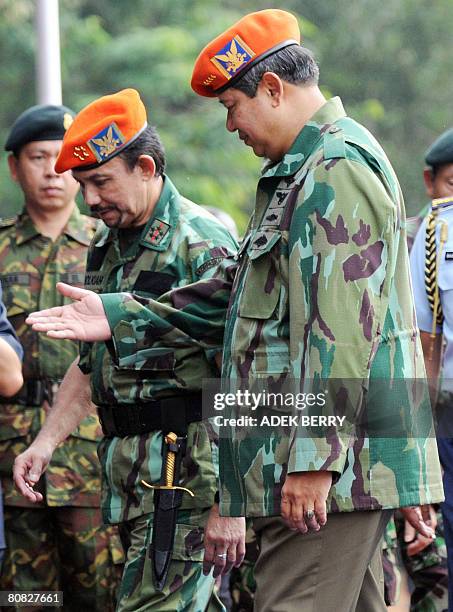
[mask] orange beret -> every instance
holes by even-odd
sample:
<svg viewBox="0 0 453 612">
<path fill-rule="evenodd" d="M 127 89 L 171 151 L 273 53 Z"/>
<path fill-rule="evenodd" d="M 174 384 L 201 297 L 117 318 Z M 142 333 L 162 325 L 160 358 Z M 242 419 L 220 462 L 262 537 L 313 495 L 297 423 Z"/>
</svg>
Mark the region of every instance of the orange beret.
<svg viewBox="0 0 453 612">
<path fill-rule="evenodd" d="M 268 9 L 248 14 L 223 33 L 210 42 L 200 53 L 195 63 L 191 84 L 193 90 L 201 96 L 213 97 L 221 93 L 240 79 L 250 68 L 269 56 L 283 48 L 295 44 L 300 44 L 300 32 L 297 20 L 293 15 L 285 11 L 277 9 Z"/>
<path fill-rule="evenodd" d="M 137 91 L 133 89 L 125 89 L 114 94 L 104 96 L 94 101 L 88 105 L 77 114 L 64 136 L 61 149 L 54 168 L 57 173 L 62 173 L 70 169 L 92 169 L 110 160 L 135 140 L 147 126 L 147 117 L 144 105 Z"/>
</svg>

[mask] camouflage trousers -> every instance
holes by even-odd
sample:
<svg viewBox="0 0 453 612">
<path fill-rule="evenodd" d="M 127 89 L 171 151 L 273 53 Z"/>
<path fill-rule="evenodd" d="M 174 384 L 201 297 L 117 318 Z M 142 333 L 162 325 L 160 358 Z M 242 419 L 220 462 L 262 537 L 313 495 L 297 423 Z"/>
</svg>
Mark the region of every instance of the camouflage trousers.
<svg viewBox="0 0 453 612">
<path fill-rule="evenodd" d="M 123 567 L 123 555 L 121 543 L 116 528 L 102 526 L 100 508 L 62 507 L 51 507 L 35 509 L 5 506 L 5 533 L 7 546 L 0 583 L 1 590 L 63 591 L 63 611 L 110 612 L 115 609 L 117 588 Z M 29 611 L 48 610 L 34 605 Z M 9 611 L 16 608 L 3 608 Z M 21 612 L 27 609 L 20 606 Z"/>
<path fill-rule="evenodd" d="M 397 516 L 394 523 L 390 521 L 385 535 L 383 549 L 383 560 L 386 602 L 388 605 L 395 604 L 398 600 L 401 581 L 401 575 L 398 565 L 398 549 L 405 568 L 414 586 L 411 596 L 410 612 L 443 612 L 448 610 L 448 573 L 446 547 L 444 537 L 442 515 L 438 510 L 437 519 L 436 537 L 432 544 L 416 555 L 408 556 L 407 551 L 408 543 L 404 542 L 404 521 L 401 516 Z"/>
<path fill-rule="evenodd" d="M 179 511 L 172 559 L 166 582 L 162 591 L 157 591 L 154 586 L 151 561 L 149 553 L 153 527 L 153 514 L 148 514 L 120 524 L 120 533 L 124 548 L 127 552 L 127 558 L 119 594 L 118 612 L 136 612 L 141 611 L 170 612 L 222 612 L 226 611 L 214 592 L 214 580 L 211 574 L 205 577 L 202 572 L 203 546 L 203 536 L 209 510 L 203 511 Z"/>
</svg>

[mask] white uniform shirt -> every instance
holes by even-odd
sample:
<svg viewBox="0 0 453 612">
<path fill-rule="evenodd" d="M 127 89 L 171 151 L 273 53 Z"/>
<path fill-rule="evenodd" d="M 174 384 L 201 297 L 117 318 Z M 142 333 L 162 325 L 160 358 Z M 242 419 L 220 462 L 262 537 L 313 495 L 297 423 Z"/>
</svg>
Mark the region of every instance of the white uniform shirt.
<svg viewBox="0 0 453 612">
<path fill-rule="evenodd" d="M 443 247 L 440 259 L 438 281 L 440 292 L 440 297 L 444 318 L 443 327 L 437 326 L 437 333 L 443 332 L 446 343 L 443 365 L 443 374 L 442 389 L 453 392 L 453 201 L 448 205 L 440 208 L 437 216 L 436 235 L 436 248 L 437 256 L 439 255 L 440 233 L 440 228 L 442 221 L 448 225 L 448 238 Z M 410 263 L 416 312 L 419 330 L 430 333 L 432 329 L 433 315 L 427 298 L 424 275 L 425 269 L 425 254 L 426 218 L 425 218 L 416 236 L 410 255 Z"/>
</svg>

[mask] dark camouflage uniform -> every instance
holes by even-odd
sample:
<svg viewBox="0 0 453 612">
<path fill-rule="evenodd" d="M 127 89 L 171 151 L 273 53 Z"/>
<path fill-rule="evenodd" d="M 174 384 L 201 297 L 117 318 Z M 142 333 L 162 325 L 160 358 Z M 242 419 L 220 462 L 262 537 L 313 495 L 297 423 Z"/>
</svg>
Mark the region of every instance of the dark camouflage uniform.
<svg viewBox="0 0 453 612">
<path fill-rule="evenodd" d="M 6 535 L 8 549 L 0 585 L 4 589 L 54 590 L 62 587 L 73 607 L 106 610 L 113 609 L 112 595 L 121 567 L 121 548 L 117 533 L 103 527 L 100 511 L 100 468 L 96 450 L 100 434 L 99 422 L 95 413 L 87 417 L 66 441 L 56 449 L 49 467 L 36 487 L 44 496 L 43 502 L 35 504 L 27 501 L 15 490 L 12 479 L 12 469 L 15 458 L 28 447 L 39 431 L 45 419 L 46 401 L 39 405 L 25 405 L 21 403 L 2 403 L 0 413 L 0 470 L 4 494 Z M 41 380 L 44 384 L 50 401 L 67 369 L 78 354 L 77 342 L 55 340 L 35 332 L 24 323 L 27 314 L 36 310 L 62 304 L 64 300 L 54 287 L 59 280 L 83 287 L 87 248 L 95 230 L 95 222 L 75 209 L 65 229 L 55 242 L 39 233 L 25 211 L 17 218 L 2 221 L 0 229 L 0 250 L 1 278 L 8 315 L 24 347 L 24 381 Z"/>
<path fill-rule="evenodd" d="M 161 397 L 200 391 L 201 379 L 217 375 L 210 353 L 184 342 L 172 348 L 162 343 L 160 347 L 148 348 L 148 331 L 141 314 L 149 298 L 156 298 L 171 289 L 202 279 L 206 283 L 207 299 L 215 288 L 210 277 L 219 261 L 235 252 L 236 245 L 223 226 L 208 213 L 179 195 L 169 178 L 165 177 L 162 193 L 151 218 L 145 227 L 118 230 L 103 228 L 96 234 L 87 262 L 86 287 L 100 293 L 113 335 L 111 344 L 97 343 L 82 346 L 80 366 L 83 372 L 91 374 L 92 396 L 96 404 L 132 405 Z M 214 584 L 212 576 L 203 576 L 201 563 L 203 555 L 203 529 L 217 489 L 217 435 L 205 422 L 189 424 L 187 449 L 180 475 L 180 485 L 194 491 L 195 497 L 184 495 L 180 511 L 170 572 L 162 593 L 153 588 L 150 559 L 147 553 L 153 526 L 153 491 L 142 486 L 141 479 L 154 484 L 160 481 L 162 465 L 162 432 L 103 439 L 98 450 L 103 469 L 102 508 L 105 522 L 119 525 L 128 551 L 121 589 L 120 610 L 186 610 L 201 612 L 208 606 Z M 219 327 L 224 325 L 225 309 L 223 300 Z M 208 308 L 202 316 L 209 320 L 210 313 Z M 221 343 L 215 346 L 213 353 L 220 350 Z M 194 328 L 199 324 L 194 317 L 192 324 Z"/>
<path fill-rule="evenodd" d="M 328 101 L 304 127 L 281 162 L 264 169 L 258 186 L 255 212 L 240 251 L 240 263 L 233 286 L 225 330 L 222 378 L 230 382 L 230 387 L 250 387 L 263 376 L 269 383 L 286 378 L 298 381 L 357 381 L 348 389 L 350 405 L 360 412 L 365 388 L 370 395 L 376 380 L 380 391 L 365 405 L 370 423 L 386 406 L 387 379 L 425 378 L 424 362 L 415 317 L 409 277 L 402 197 L 396 177 L 378 142 L 361 126 L 346 116 L 338 97 Z M 416 432 L 409 440 L 403 434 L 392 438 L 377 428 L 369 437 L 348 427 L 329 430 L 294 428 L 289 437 L 276 434 L 270 446 L 269 440 L 246 437 L 239 430 L 220 440 L 221 462 L 222 512 L 227 515 L 268 516 L 280 513 L 281 488 L 287 473 L 328 469 L 339 475 L 328 494 L 327 507 L 329 512 L 382 509 L 443 500 L 443 491 L 427 390 L 421 395 L 408 385 L 387 418 L 396 423 L 401 419 Z M 328 394 L 325 407 L 332 414 L 336 395 Z"/>
<path fill-rule="evenodd" d="M 410 290 L 403 204 L 398 182 L 382 149 L 366 130 L 345 116 L 340 101 L 330 100 L 305 127 L 280 163 L 265 169 L 258 187 L 256 209 L 240 251 L 224 339 L 223 378 L 236 387 L 249 388 L 263 376 L 274 382 L 281 379 L 348 378 L 361 382 L 361 388 L 367 388 L 370 380 L 396 378 L 425 378 L 425 369 Z M 339 473 L 330 493 L 327 506 L 331 512 L 388 508 L 442 500 L 442 486 L 427 393 L 417 397 L 409 389 L 403 403 L 409 407 L 408 423 L 419 423 L 424 434 L 409 439 L 382 437 L 362 438 L 338 430 L 327 438 L 293 435 L 289 446 L 287 437 L 261 440 L 238 435 L 236 439 L 221 439 L 222 512 L 234 515 L 262 516 L 279 514 L 281 489 L 286 472 L 326 469 Z M 214 341 L 213 319 L 192 329 L 189 322 L 203 310 L 203 296 L 193 286 L 186 300 L 184 287 L 153 304 L 151 312 L 140 311 L 140 318 L 148 324 L 147 346 L 166 340 L 168 344 L 186 341 L 192 333 L 197 343 Z M 362 393 L 351 399 L 354 406 L 361 406 Z M 130 309 L 131 321 L 138 308 L 132 302 Z M 239 607 L 241 603 L 233 585 L 233 597 Z M 244 590 L 253 591 L 253 576 Z M 400 418 L 396 409 L 390 416 Z"/>
</svg>

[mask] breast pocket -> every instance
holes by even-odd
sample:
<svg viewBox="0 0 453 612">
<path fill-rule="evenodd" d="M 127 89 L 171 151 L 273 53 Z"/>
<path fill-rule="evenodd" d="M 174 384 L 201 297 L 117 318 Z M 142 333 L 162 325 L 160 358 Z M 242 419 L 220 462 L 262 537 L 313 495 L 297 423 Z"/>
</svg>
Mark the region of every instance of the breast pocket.
<svg viewBox="0 0 453 612">
<path fill-rule="evenodd" d="M 239 308 L 239 315 L 246 318 L 259 319 L 268 319 L 272 317 L 277 307 L 281 288 L 281 280 L 279 266 L 281 233 L 274 230 L 258 230 L 251 240 L 247 251 L 248 261 Z"/>
<path fill-rule="evenodd" d="M 37 297 L 39 290 L 39 276 L 27 272 L 25 273 L 19 272 L 1 275 L 0 278 L 3 290 L 3 301 L 7 310 L 8 318 L 16 317 L 20 315 L 23 316 L 36 309 Z"/>
</svg>

